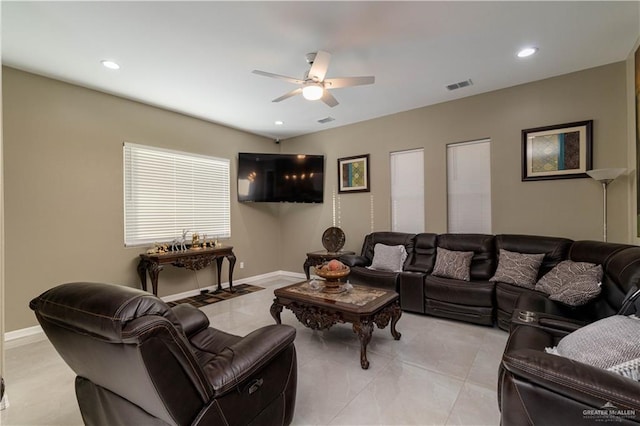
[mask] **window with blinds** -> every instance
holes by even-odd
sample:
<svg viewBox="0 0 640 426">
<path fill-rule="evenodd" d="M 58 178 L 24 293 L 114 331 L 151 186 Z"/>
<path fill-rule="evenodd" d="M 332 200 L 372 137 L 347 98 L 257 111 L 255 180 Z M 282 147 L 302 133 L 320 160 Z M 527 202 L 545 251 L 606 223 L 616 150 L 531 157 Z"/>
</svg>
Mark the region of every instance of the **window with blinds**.
<svg viewBox="0 0 640 426">
<path fill-rule="evenodd" d="M 230 238 L 230 160 L 127 143 L 123 147 L 124 177 L 124 198 L 125 246 L 143 245 L 158 242 L 169 242 L 182 236 L 183 231 L 188 230 L 188 236 L 195 231 L 201 235 L 206 234 L 208 238 Z"/>
<path fill-rule="evenodd" d="M 490 152 L 490 139 L 452 144 L 447 145 L 447 184 L 448 206 L 448 233 L 481 233 L 492 234 L 491 215 L 491 175 Z"/>
</svg>

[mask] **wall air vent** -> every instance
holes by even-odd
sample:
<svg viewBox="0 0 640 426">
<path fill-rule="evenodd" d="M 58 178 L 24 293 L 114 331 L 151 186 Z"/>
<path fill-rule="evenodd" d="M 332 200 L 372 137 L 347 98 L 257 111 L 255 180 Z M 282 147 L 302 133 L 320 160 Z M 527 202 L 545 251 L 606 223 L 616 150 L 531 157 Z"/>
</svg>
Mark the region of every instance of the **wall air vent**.
<svg viewBox="0 0 640 426">
<path fill-rule="evenodd" d="M 335 120 L 335 118 L 329 116 L 322 119 L 316 120 L 319 122 L 317 123 L 325 124 Z"/>
<path fill-rule="evenodd" d="M 473 85 L 473 83 L 471 79 L 467 80 L 452 84 L 446 86 L 446 88 L 450 91 Z"/>
</svg>

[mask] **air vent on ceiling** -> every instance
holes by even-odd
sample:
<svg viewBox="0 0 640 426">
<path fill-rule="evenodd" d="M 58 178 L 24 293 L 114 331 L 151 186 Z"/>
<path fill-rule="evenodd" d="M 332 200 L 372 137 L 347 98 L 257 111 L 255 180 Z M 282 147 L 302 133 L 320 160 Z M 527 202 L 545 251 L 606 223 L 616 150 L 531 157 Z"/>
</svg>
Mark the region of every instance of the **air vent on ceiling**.
<svg viewBox="0 0 640 426">
<path fill-rule="evenodd" d="M 467 80 L 452 84 L 446 86 L 447 89 L 451 91 L 451 90 L 455 90 L 460 88 L 467 87 L 473 84 L 472 80 L 470 79 Z"/>
<path fill-rule="evenodd" d="M 322 119 L 317 120 L 319 123 L 324 124 L 328 123 L 335 120 L 335 118 L 329 116 Z"/>
</svg>

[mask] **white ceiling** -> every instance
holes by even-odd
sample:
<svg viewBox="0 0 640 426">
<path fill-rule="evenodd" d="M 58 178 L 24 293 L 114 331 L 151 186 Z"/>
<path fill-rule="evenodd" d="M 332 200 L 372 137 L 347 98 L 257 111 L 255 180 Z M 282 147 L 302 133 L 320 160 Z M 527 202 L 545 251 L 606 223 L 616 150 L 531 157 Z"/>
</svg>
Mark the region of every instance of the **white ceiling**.
<svg viewBox="0 0 640 426">
<path fill-rule="evenodd" d="M 640 2 L 201 2 L 14 2 L 3 0 L 2 5 L 2 62 L 6 65 L 169 109 L 271 138 L 287 138 L 490 91 L 623 60 L 629 55 L 640 33 Z M 255 69 L 301 78 L 308 67 L 304 54 L 318 50 L 329 51 L 333 56 L 326 78 L 375 74 L 375 85 L 336 89 L 331 91 L 341 104 L 332 109 L 319 101 L 306 101 L 300 95 L 275 104 L 271 100 L 296 87 L 286 82 L 250 73 Z M 540 50 L 535 56 L 521 60 L 514 55 L 523 46 L 537 46 Z M 474 81 L 472 86 L 449 92 L 444 86 L 467 79 Z M 122 68 L 114 72 L 101 66 L 102 58 L 118 62 Z M 331 115 L 336 120 L 323 125 L 316 121 Z M 285 121 L 283 126 L 275 126 L 275 120 Z"/>
</svg>

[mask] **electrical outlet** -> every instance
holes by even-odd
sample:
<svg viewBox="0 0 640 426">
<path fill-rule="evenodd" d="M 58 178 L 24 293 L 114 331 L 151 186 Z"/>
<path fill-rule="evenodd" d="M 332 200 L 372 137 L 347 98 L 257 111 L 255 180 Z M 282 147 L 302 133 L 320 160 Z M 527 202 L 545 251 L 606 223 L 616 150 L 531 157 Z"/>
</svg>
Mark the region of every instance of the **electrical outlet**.
<svg viewBox="0 0 640 426">
<path fill-rule="evenodd" d="M 239 265 L 240 269 L 243 269 L 244 267 L 244 262 L 240 262 Z"/>
</svg>

